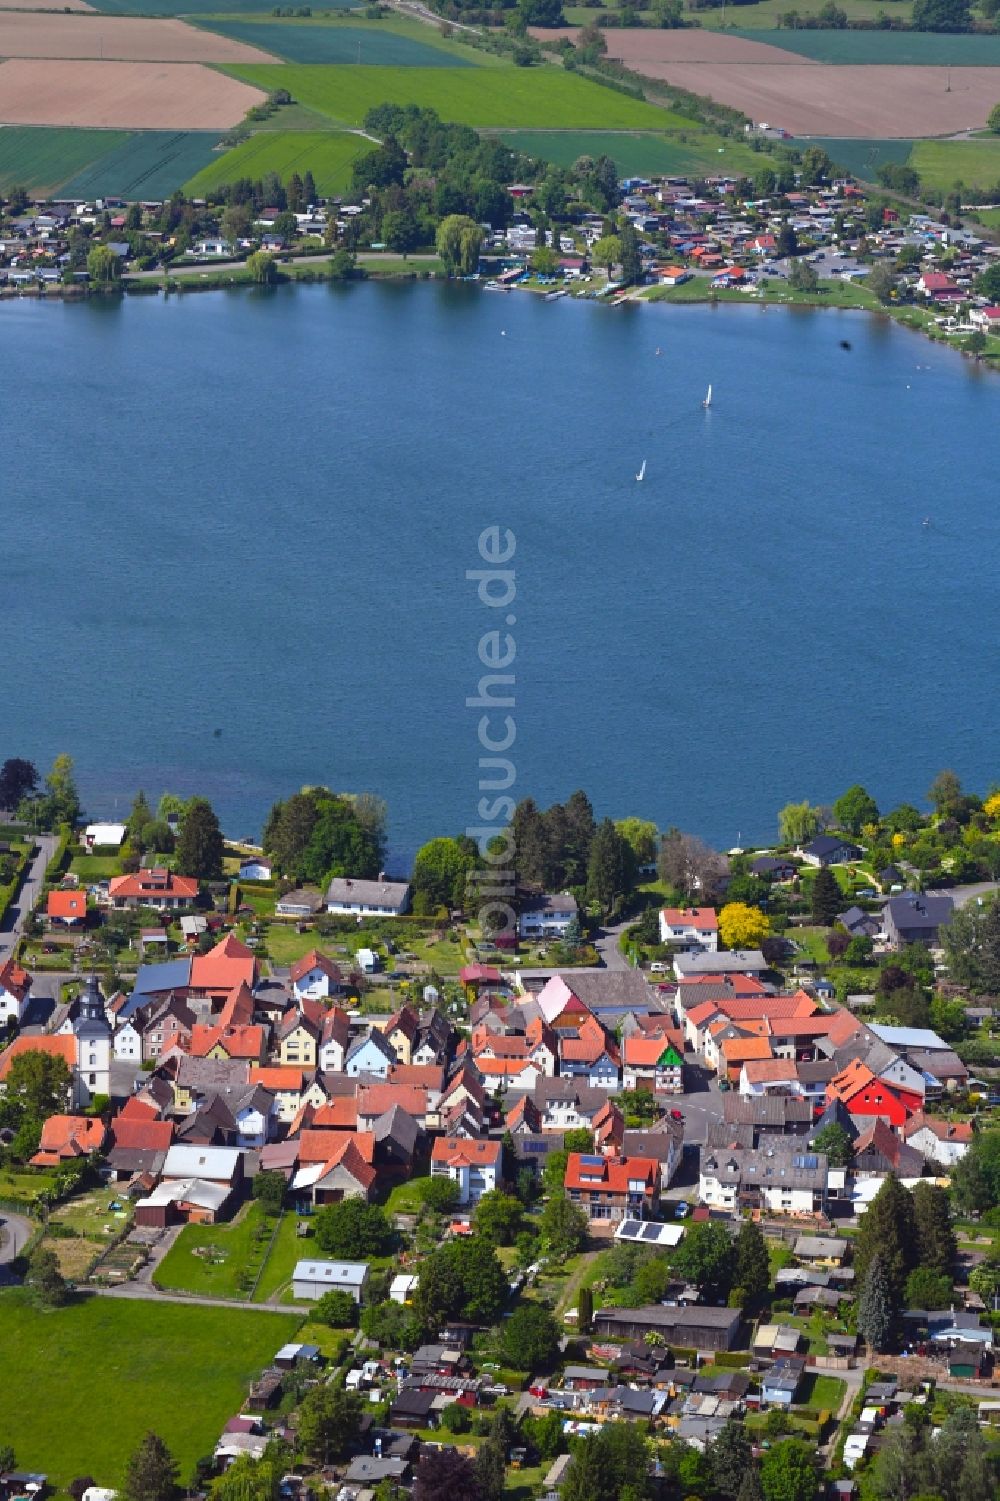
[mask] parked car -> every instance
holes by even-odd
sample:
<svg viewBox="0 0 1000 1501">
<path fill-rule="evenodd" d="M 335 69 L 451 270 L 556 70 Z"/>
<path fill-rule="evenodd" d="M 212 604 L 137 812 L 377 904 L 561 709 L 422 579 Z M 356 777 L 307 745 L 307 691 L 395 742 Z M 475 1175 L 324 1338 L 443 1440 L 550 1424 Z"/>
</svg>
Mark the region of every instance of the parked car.
<svg viewBox="0 0 1000 1501">
<path fill-rule="evenodd" d="M 675 1219 L 682 1219 L 686 1218 L 690 1211 L 690 1205 L 685 1201 L 679 1201 L 675 1206 L 674 1213 Z"/>
<path fill-rule="evenodd" d="M 682 1121 L 684 1118 L 683 1112 L 676 1107 L 670 1110 L 670 1118 L 676 1121 Z"/>
</svg>

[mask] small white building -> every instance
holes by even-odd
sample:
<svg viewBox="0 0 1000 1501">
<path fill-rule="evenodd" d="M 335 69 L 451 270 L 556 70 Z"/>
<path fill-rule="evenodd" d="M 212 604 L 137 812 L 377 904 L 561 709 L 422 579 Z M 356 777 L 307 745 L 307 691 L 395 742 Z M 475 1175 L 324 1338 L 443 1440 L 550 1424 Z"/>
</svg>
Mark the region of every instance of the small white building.
<svg viewBox="0 0 1000 1501">
<path fill-rule="evenodd" d="M 266 882 L 271 880 L 273 867 L 271 862 L 266 856 L 248 856 L 241 861 L 238 874 L 241 881 L 262 881 Z"/>
<path fill-rule="evenodd" d="M 395 1276 L 390 1286 L 389 1293 L 390 1300 L 400 1305 L 404 1305 L 410 1302 L 417 1287 L 420 1278 L 415 1274 L 400 1273 Z"/>
<path fill-rule="evenodd" d="M 293 1293 L 296 1299 L 307 1301 L 315 1301 L 331 1290 L 338 1290 L 350 1293 L 356 1303 L 360 1303 L 369 1273 L 368 1264 L 342 1261 L 316 1260 L 302 1260 L 297 1263 L 293 1275 Z"/>
<path fill-rule="evenodd" d="M 82 836 L 82 842 L 89 851 L 97 847 L 119 849 L 124 841 L 128 827 L 123 823 L 102 823 L 90 823 L 85 829 Z"/>
<path fill-rule="evenodd" d="M 330 883 L 325 897 L 327 912 L 364 916 L 399 916 L 405 913 L 409 905 L 410 895 L 410 883 L 390 881 L 382 874 L 377 881 L 348 878 L 334 878 Z"/>
</svg>

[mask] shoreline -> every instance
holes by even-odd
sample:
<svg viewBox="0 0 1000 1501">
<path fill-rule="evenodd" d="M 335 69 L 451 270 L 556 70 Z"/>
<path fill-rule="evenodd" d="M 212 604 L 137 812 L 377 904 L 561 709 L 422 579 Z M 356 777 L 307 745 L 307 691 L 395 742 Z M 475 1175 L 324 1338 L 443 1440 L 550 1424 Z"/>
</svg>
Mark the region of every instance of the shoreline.
<svg viewBox="0 0 1000 1501">
<path fill-rule="evenodd" d="M 519 292 L 541 297 L 559 290 L 571 300 L 611 308 L 649 304 L 688 306 L 730 306 L 860 312 L 887 319 L 994 373 L 1000 373 L 1000 338 L 989 338 L 987 349 L 977 355 L 960 347 L 958 340 L 969 335 L 970 329 L 953 338 L 936 326 L 933 313 L 915 304 L 885 305 L 873 302 L 855 283 L 825 282 L 814 292 L 797 293 L 786 287 L 748 293 L 732 288 L 717 289 L 693 280 L 678 287 L 650 286 L 628 288 L 614 298 L 599 296 L 592 288 L 553 287 L 529 282 L 505 288 L 503 295 Z M 419 260 L 391 257 L 361 264 L 362 275 L 346 278 L 330 276 L 322 263 L 311 262 L 299 268 L 292 261 L 280 268 L 278 282 L 260 287 L 245 272 L 184 268 L 174 276 L 127 277 L 112 286 L 99 288 L 58 285 L 0 289 L 0 303 L 23 299 L 39 302 L 84 303 L 96 298 L 154 295 L 173 296 L 252 289 L 271 291 L 300 284 L 360 285 L 366 282 L 448 282 L 435 256 Z M 485 280 L 470 283 L 485 292 Z"/>
</svg>

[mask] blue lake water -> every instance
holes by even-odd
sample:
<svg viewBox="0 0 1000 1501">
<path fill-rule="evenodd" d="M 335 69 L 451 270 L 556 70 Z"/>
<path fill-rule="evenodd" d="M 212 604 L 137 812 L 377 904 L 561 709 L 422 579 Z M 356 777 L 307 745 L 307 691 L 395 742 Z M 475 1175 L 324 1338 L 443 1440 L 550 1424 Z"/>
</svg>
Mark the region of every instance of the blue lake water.
<svg viewBox="0 0 1000 1501">
<path fill-rule="evenodd" d="M 5 629 L 0 755 L 73 753 L 90 813 L 123 812 L 136 787 L 208 794 L 231 834 L 255 832 L 272 800 L 309 781 L 384 795 L 399 858 L 425 838 L 479 822 L 476 724 L 477 640 L 498 622 L 467 580 L 484 526 L 509 527 L 516 537 L 516 788 L 544 803 L 584 786 L 601 814 L 642 814 L 728 844 L 772 836 L 776 810 L 789 798 L 827 801 L 861 778 L 883 804 L 918 798 L 944 764 L 981 789 L 998 774 L 996 442 L 1000 381 L 920 337 L 863 314 L 724 307 L 613 309 L 456 287 L 377 284 L 51 305 L 14 301 L 0 309 L 5 364 L 3 517 Z"/>
</svg>

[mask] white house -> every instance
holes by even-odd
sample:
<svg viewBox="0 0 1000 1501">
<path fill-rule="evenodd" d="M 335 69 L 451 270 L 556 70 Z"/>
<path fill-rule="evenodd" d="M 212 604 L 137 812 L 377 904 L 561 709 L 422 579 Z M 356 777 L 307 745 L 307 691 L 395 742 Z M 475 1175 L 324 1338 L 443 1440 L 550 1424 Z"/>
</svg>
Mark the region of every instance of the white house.
<svg viewBox="0 0 1000 1501">
<path fill-rule="evenodd" d="M 742 1209 L 765 1209 L 774 1213 L 811 1216 L 824 1210 L 827 1193 L 827 1159 L 824 1154 L 801 1151 L 797 1143 L 780 1141 L 762 1150 L 754 1151 L 738 1148 L 702 1149 L 698 1192 L 701 1202 L 712 1208 L 732 1210 L 738 1206 Z"/>
<path fill-rule="evenodd" d="M 138 1066 L 144 1061 L 142 1033 L 131 1018 L 124 1021 L 114 1033 L 113 1044 L 115 1061 L 126 1062 Z"/>
<path fill-rule="evenodd" d="M 328 912 L 366 916 L 399 916 L 406 912 L 410 897 L 410 883 L 390 881 L 381 875 L 377 881 L 348 878 L 334 878 L 330 883 L 326 893 L 326 907 Z"/>
<path fill-rule="evenodd" d="M 971 1144 L 973 1134 L 971 1124 L 967 1122 L 955 1122 L 934 1118 L 919 1113 L 914 1115 L 904 1128 L 904 1136 L 907 1144 L 917 1149 L 927 1159 L 945 1168 L 951 1167 L 965 1156 Z"/>
<path fill-rule="evenodd" d="M 106 823 L 100 822 L 89 824 L 83 831 L 82 842 L 89 851 L 97 847 L 119 849 L 126 837 L 127 827 L 124 823 Z"/>
<path fill-rule="evenodd" d="M 323 1000 L 340 993 L 342 986 L 342 974 L 340 968 L 326 955 L 316 950 L 312 950 L 291 966 L 290 973 L 293 993 L 297 999 Z"/>
<path fill-rule="evenodd" d="M 8 958 L 0 967 L 0 1026 L 4 1026 L 12 1020 L 19 1024 L 30 997 L 32 976 L 15 962 L 13 958 Z"/>
<path fill-rule="evenodd" d="M 220 238 L 208 238 L 197 241 L 192 248 L 192 254 L 199 257 L 210 258 L 225 258 L 233 254 L 233 246 L 227 241 Z"/>
<path fill-rule="evenodd" d="M 483 1194 L 497 1188 L 502 1162 L 502 1145 L 500 1141 L 480 1140 L 455 1137 L 442 1137 L 435 1141 L 431 1156 L 431 1177 L 449 1177 L 458 1185 L 460 1205 L 477 1204 Z"/>
<path fill-rule="evenodd" d="M 519 934 L 522 939 L 563 938 L 571 922 L 578 917 L 578 906 L 575 898 L 569 892 L 556 895 L 546 894 L 534 899 L 519 915 L 518 922 Z"/>
<path fill-rule="evenodd" d="M 296 1299 L 315 1301 L 331 1290 L 340 1290 L 350 1293 L 356 1303 L 360 1303 L 368 1277 L 368 1265 L 364 1263 L 320 1260 L 301 1260 L 296 1265 L 293 1275 L 293 1294 Z"/>
<path fill-rule="evenodd" d="M 272 863 L 266 856 L 251 856 L 243 859 L 239 867 L 238 877 L 242 881 L 271 881 L 273 868 Z"/>
<path fill-rule="evenodd" d="M 702 951 L 714 953 L 718 951 L 718 920 L 716 910 L 707 906 L 702 908 L 662 909 L 659 914 L 660 943 L 682 947 L 683 951 L 694 952 Z"/>
<path fill-rule="evenodd" d="M 350 1076 L 366 1073 L 371 1074 L 383 1080 L 387 1078 L 389 1069 L 397 1063 L 396 1054 L 380 1032 L 373 1029 L 367 1035 L 356 1040 L 347 1053 L 344 1062 L 344 1071 Z"/>
</svg>

